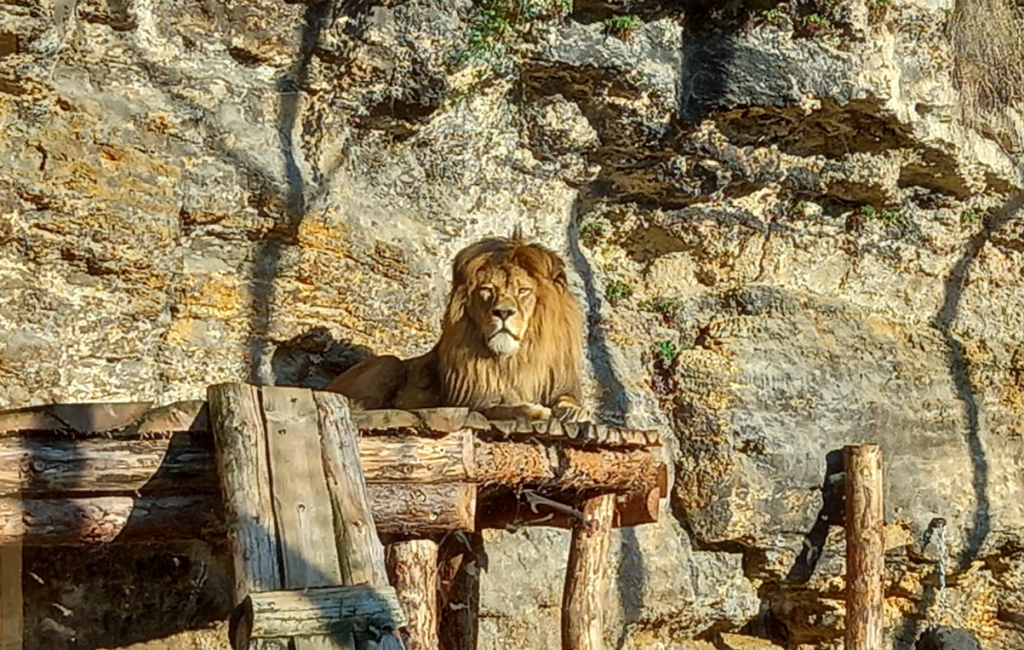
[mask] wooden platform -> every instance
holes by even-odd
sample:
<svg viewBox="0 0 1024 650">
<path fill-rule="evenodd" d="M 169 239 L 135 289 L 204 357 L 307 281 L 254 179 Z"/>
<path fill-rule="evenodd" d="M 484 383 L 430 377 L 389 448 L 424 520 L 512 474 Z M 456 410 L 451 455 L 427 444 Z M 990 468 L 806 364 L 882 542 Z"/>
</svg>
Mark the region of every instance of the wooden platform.
<svg viewBox="0 0 1024 650">
<path fill-rule="evenodd" d="M 659 500 L 667 493 L 667 469 L 656 453 L 658 432 L 617 429 L 600 425 L 488 420 L 463 408 L 412 411 L 381 410 L 350 414 L 360 434 L 359 453 L 379 534 L 388 541 L 440 536 L 451 531 L 538 525 L 571 527 L 584 500 L 598 493 L 615 494 L 614 526 L 630 526 L 657 521 Z M 224 512 L 218 488 L 207 402 L 189 401 L 156 407 L 149 403 L 57 404 L 0 412 L 0 545 L 66 545 L 202 538 L 224 535 Z"/>
</svg>

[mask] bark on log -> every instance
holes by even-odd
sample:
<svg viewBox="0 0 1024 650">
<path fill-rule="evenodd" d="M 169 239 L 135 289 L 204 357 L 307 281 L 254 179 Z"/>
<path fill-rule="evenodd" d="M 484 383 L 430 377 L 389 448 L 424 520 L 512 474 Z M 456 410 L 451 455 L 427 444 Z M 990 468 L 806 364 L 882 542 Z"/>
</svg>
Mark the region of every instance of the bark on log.
<svg viewBox="0 0 1024 650">
<path fill-rule="evenodd" d="M 542 526 L 568 529 L 576 526 L 577 518 L 542 504 L 536 505 L 536 513 L 527 498 L 522 495 L 520 498 L 494 499 L 478 509 L 478 528 L 497 528 L 509 530 L 530 526 Z M 660 500 L 664 495 L 660 486 L 621 494 L 614 494 L 613 528 L 623 528 L 657 522 L 660 514 Z M 545 495 L 547 499 L 578 511 L 582 509 L 580 503 L 585 500 L 571 493 L 552 492 Z"/>
<path fill-rule="evenodd" d="M 204 434 L 175 433 L 161 438 L 138 440 L 97 438 L 79 439 L 34 436 L 0 438 L 0 496 L 18 495 L 51 497 L 81 493 L 118 495 L 142 492 L 148 495 L 216 491 L 219 487 L 211 438 Z M 437 439 L 418 437 L 364 437 L 359 440 L 359 453 L 367 482 L 461 482 L 471 480 L 473 461 L 473 436 L 467 432 L 459 432 Z"/>
<path fill-rule="evenodd" d="M 603 601 L 606 588 L 609 560 L 610 534 L 615 502 L 615 496 L 606 494 L 587 500 L 582 507 L 584 520 L 573 527 L 563 596 L 562 621 L 562 650 L 603 650 Z"/>
<path fill-rule="evenodd" d="M 844 447 L 846 507 L 845 516 L 846 535 L 847 607 L 845 637 L 845 650 L 876 650 L 882 647 L 884 615 L 883 577 L 884 573 L 884 519 L 881 451 L 877 444 Z"/>
<path fill-rule="evenodd" d="M 150 542 L 160 540 L 207 539 L 224 536 L 226 531 L 221 497 L 215 493 L 158 497 L 102 497 L 51 499 L 0 498 L 0 545 L 22 544 L 30 546 L 84 545 L 108 543 Z M 456 531 L 472 531 L 476 525 L 474 516 L 476 489 L 472 484 L 397 485 L 369 485 L 371 504 L 379 534 L 390 538 L 427 537 L 439 536 Z"/>
<path fill-rule="evenodd" d="M 369 626 L 381 628 L 395 628 L 404 624 L 404 616 L 395 590 L 389 586 L 350 585 L 346 586 L 318 587 L 306 590 L 284 590 L 269 592 L 252 593 L 238 606 L 236 642 L 238 648 L 248 647 L 248 640 L 262 638 L 305 637 L 335 635 L 340 633 L 365 632 Z"/>
<path fill-rule="evenodd" d="M 565 490 L 621 489 L 663 481 L 665 467 L 647 450 L 588 450 L 552 444 L 475 441 L 472 433 L 465 430 L 439 438 L 370 436 L 359 438 L 359 456 L 367 483 L 427 483 L 476 482 L 483 486 L 557 485 Z M 155 439 L 137 440 L 96 438 L 78 439 L 33 436 L 0 438 L 0 496 L 50 497 L 80 494 L 186 494 L 219 490 L 212 440 L 201 434 L 177 433 Z"/>
<path fill-rule="evenodd" d="M 407 650 L 438 650 L 437 590 L 438 586 L 438 544 L 432 540 L 418 539 L 391 544 L 387 549 L 388 574 L 395 589 L 406 619 L 405 636 Z"/>
</svg>

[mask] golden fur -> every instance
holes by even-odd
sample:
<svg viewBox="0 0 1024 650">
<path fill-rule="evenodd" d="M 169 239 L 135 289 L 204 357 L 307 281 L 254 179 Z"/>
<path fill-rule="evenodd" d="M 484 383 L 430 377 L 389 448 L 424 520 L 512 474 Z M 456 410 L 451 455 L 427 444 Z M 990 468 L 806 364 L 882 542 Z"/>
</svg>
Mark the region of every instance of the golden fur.
<svg viewBox="0 0 1024 650">
<path fill-rule="evenodd" d="M 556 253 L 538 244 L 526 243 L 518 230 L 509 238 L 486 238 L 459 251 L 452 265 L 452 285 L 438 343 L 426 354 L 404 361 L 392 356 L 369 358 L 335 379 L 327 388 L 348 395 L 355 409 L 392 408 L 410 409 L 443 406 L 462 406 L 477 410 L 494 419 L 515 418 L 579 420 L 587 415 L 581 405 L 580 373 L 583 350 L 583 315 L 579 305 L 568 289 L 564 262 Z"/>
</svg>

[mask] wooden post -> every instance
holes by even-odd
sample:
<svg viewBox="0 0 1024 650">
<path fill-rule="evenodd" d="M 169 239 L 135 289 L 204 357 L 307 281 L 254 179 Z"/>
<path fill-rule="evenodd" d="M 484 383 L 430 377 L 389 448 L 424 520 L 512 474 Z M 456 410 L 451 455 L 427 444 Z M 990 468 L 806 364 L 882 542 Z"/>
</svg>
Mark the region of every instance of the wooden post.
<svg viewBox="0 0 1024 650">
<path fill-rule="evenodd" d="M 389 575 L 405 614 L 408 650 L 438 650 L 438 625 L 437 600 L 438 578 L 438 545 L 435 541 L 422 539 L 401 542 L 390 545 L 386 552 Z"/>
<path fill-rule="evenodd" d="M 582 506 L 583 520 L 573 527 L 563 595 L 562 620 L 562 650 L 602 650 L 604 646 L 603 639 L 603 605 L 607 581 L 611 532 L 616 500 L 612 493 L 589 498 Z"/>
<path fill-rule="evenodd" d="M 269 469 L 266 441 L 257 387 L 241 384 L 222 384 L 208 387 L 211 422 L 217 450 L 217 458 L 230 546 L 234 561 L 234 595 L 236 604 L 242 602 L 250 591 L 273 591 L 281 588 L 281 578 L 278 561 L 279 554 L 270 488 Z"/>
<path fill-rule="evenodd" d="M 845 639 L 845 650 L 882 650 L 883 626 L 884 521 L 881 449 L 875 444 L 844 447 L 846 505 L 845 509 L 847 605 Z"/>
</svg>

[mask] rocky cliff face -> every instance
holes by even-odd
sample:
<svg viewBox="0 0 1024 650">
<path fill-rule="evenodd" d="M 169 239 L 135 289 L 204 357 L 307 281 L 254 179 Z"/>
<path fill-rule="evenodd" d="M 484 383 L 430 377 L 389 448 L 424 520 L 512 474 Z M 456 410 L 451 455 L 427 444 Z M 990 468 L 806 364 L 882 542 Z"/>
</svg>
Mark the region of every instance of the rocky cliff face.
<svg viewBox="0 0 1024 650">
<path fill-rule="evenodd" d="M 589 317 L 589 397 L 603 419 L 662 428 L 675 479 L 661 524 L 617 534 L 607 636 L 611 648 L 723 647 L 839 648 L 844 614 L 836 449 L 859 440 L 880 442 L 886 460 L 888 635 L 907 649 L 925 621 L 950 620 L 975 632 L 989 650 L 1024 646 L 1024 348 L 1024 235 L 1014 107 L 1019 59 L 977 60 L 1016 28 L 999 0 L 985 0 L 984 16 L 953 0 L 820 0 L 788 4 L 578 0 L 575 5 L 529 0 L 280 3 L 258 0 L 222 3 L 193 0 L 9 0 L 0 11 L 0 407 L 64 401 L 201 398 L 208 383 L 237 380 L 318 386 L 369 352 L 415 355 L 435 339 L 452 253 L 475 238 L 508 231 L 513 224 L 565 253 Z M 144 640 L 222 617 L 227 568 L 221 550 L 191 547 L 132 551 L 182 591 L 86 598 L 84 588 L 113 582 L 106 553 L 28 553 L 27 634 L 35 647 L 96 647 Z M 483 576 L 482 648 L 554 646 L 567 537 L 557 531 L 489 532 L 489 572 Z M 218 630 L 176 637 L 175 647 L 223 642 Z M 937 594 L 939 555 L 948 557 L 948 588 Z M 107 626 L 113 610 L 136 625 Z"/>
</svg>

